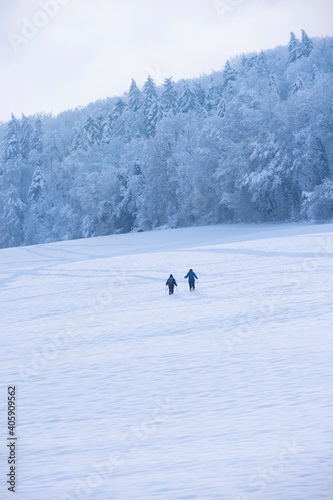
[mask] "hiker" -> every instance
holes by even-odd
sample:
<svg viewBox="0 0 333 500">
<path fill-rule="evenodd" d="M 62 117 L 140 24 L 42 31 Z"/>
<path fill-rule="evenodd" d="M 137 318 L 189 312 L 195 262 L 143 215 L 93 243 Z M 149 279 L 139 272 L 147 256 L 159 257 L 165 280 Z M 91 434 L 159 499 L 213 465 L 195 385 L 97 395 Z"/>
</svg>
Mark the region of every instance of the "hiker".
<svg viewBox="0 0 333 500">
<path fill-rule="evenodd" d="M 171 273 L 170 276 L 167 280 L 166 282 L 166 286 L 168 286 L 169 290 L 169 295 L 173 294 L 174 292 L 174 286 L 177 286 L 176 280 L 175 279 Z"/>
<path fill-rule="evenodd" d="M 195 279 L 199 279 L 198 278 L 194 272 L 193 269 L 190 269 L 186 276 L 184 277 L 185 279 L 188 278 L 188 280 L 190 291 L 195 289 Z"/>
</svg>

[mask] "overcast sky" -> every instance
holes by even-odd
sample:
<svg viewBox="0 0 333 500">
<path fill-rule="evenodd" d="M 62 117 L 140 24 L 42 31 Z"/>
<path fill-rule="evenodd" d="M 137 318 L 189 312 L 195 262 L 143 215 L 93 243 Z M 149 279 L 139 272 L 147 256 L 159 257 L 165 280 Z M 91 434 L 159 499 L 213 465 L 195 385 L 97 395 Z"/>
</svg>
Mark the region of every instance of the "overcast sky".
<svg viewBox="0 0 333 500">
<path fill-rule="evenodd" d="M 52 114 L 110 96 L 119 95 L 128 90 L 132 76 L 140 87 L 149 73 L 160 84 L 165 77 L 172 76 L 175 80 L 191 77 L 221 69 L 227 58 L 239 54 L 287 44 L 291 30 L 299 36 L 301 27 L 311 36 L 333 35 L 333 0 L 122 0 L 11 0 L 6 2 L 2 0 L 0 20 L 2 73 L 0 84 L 1 96 L 0 121 L 8 120 L 12 112 L 19 117 L 23 113 L 29 115 L 39 112 L 52 112 Z"/>
</svg>

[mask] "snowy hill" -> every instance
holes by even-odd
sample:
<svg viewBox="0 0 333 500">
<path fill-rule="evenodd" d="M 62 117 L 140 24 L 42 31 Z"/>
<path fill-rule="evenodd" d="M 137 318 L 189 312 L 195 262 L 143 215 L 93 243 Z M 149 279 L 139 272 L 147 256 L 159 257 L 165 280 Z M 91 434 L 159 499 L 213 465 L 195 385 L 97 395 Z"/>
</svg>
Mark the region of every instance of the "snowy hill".
<svg viewBox="0 0 333 500">
<path fill-rule="evenodd" d="M 249 225 L 217 226 L 128 234 L 0 250 L 1 274 L 2 333 L 0 348 L 2 447 L 0 498 L 12 498 L 4 481 L 9 467 L 5 454 L 7 386 L 15 385 L 17 393 L 17 498 L 24 500 L 155 500 L 255 500 L 311 500 L 333 498 L 332 457 L 333 340 L 332 318 L 333 226 L 291 225 Z M 183 277 L 191 266 L 200 278 L 196 292 L 186 291 Z M 171 271 L 178 281 L 178 292 L 172 296 L 165 295 L 164 283 Z"/>
</svg>

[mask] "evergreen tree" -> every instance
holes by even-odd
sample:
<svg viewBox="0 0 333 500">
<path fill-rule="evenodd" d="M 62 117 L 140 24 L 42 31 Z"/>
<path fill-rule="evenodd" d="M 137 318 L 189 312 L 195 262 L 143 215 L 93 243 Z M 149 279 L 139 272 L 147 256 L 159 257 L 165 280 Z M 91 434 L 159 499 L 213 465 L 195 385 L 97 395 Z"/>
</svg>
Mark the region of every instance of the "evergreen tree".
<svg viewBox="0 0 333 500">
<path fill-rule="evenodd" d="M 32 135 L 33 135 L 33 128 L 30 123 L 29 121 L 24 114 L 22 114 L 21 133 L 21 153 L 23 158 L 26 159 L 28 156 L 30 151 Z"/>
<path fill-rule="evenodd" d="M 184 113 L 188 113 L 190 111 L 195 111 L 199 109 L 199 104 L 195 94 L 187 85 L 180 99 L 180 104 L 179 108 L 180 112 Z"/>
<path fill-rule="evenodd" d="M 232 83 L 232 82 L 236 80 L 236 73 L 234 69 L 232 68 L 230 63 L 228 59 L 227 61 L 224 68 L 223 73 L 224 82 L 224 86 L 228 88 Z"/>
<path fill-rule="evenodd" d="M 145 115 L 145 119 L 146 131 L 148 137 L 153 137 L 155 134 L 157 122 L 161 119 L 162 115 L 161 111 L 157 102 L 158 101 L 153 101 L 151 105 L 147 110 Z"/>
<path fill-rule="evenodd" d="M 109 143 L 111 139 L 111 133 L 109 123 L 109 121 L 104 119 L 101 125 L 102 128 L 101 133 L 101 142 L 104 144 L 109 144 Z"/>
<path fill-rule="evenodd" d="M 8 123 L 6 129 L 4 137 L 3 152 L 3 161 L 5 162 L 9 160 L 14 160 L 21 156 L 21 130 L 20 125 L 18 121 L 12 113 L 12 118 Z"/>
<path fill-rule="evenodd" d="M 82 148 L 83 143 L 83 139 L 82 128 L 80 124 L 78 123 L 77 123 L 74 128 L 74 133 L 70 147 L 70 152 L 72 152 Z"/>
<path fill-rule="evenodd" d="M 113 115 L 117 118 L 119 118 L 122 114 L 126 108 L 126 105 L 122 98 L 118 98 L 116 101 L 113 111 Z"/>
<path fill-rule="evenodd" d="M 43 151 L 42 129 L 42 124 L 41 119 L 37 118 L 34 124 L 33 131 L 31 137 L 31 141 L 30 145 L 31 149 L 37 151 L 38 153 L 42 153 Z"/>
<path fill-rule="evenodd" d="M 291 95 L 294 94 L 295 94 L 302 88 L 304 84 L 302 78 L 298 75 L 296 75 L 296 78 L 291 90 Z"/>
<path fill-rule="evenodd" d="M 258 56 L 257 61 L 257 68 L 260 75 L 268 74 L 267 73 L 267 60 L 266 55 L 264 51 L 261 51 Z"/>
<path fill-rule="evenodd" d="M 278 79 L 276 75 L 275 74 L 271 74 L 270 76 L 269 83 L 269 87 L 274 91 L 280 96 L 280 87 Z"/>
<path fill-rule="evenodd" d="M 3 210 L 0 216 L 0 246 L 5 247 L 20 246 L 23 242 L 24 213 L 26 208 L 19 195 L 15 187 L 11 186 L 6 193 L 3 200 Z"/>
<path fill-rule="evenodd" d="M 167 112 L 172 111 L 174 115 L 175 114 L 177 113 L 178 109 L 178 94 L 176 90 L 172 81 L 172 78 L 166 78 L 162 88 L 164 88 L 163 92 L 161 96 L 161 102 L 163 111 L 167 113 Z"/>
<path fill-rule="evenodd" d="M 219 117 L 222 118 L 225 116 L 226 108 L 226 103 L 223 97 L 220 100 L 219 104 L 218 102 L 217 110 Z"/>
<path fill-rule="evenodd" d="M 211 81 L 211 84 L 208 91 L 206 95 L 205 107 L 208 112 L 215 110 L 216 111 L 222 98 L 223 92 L 223 90 L 221 86 L 213 82 L 215 81 Z"/>
<path fill-rule="evenodd" d="M 101 137 L 101 133 L 100 128 L 97 122 L 90 116 L 92 115 L 88 115 L 85 121 L 83 126 L 88 145 L 90 146 L 94 145 L 99 144 Z"/>
<path fill-rule="evenodd" d="M 304 57 L 309 57 L 313 49 L 314 45 L 311 39 L 303 29 L 301 30 L 302 34 L 301 51 L 301 52 Z"/>
<path fill-rule="evenodd" d="M 253 55 L 253 56 L 246 57 L 246 61 L 245 65 L 246 69 L 246 72 L 248 72 L 253 69 L 256 69 L 258 66 L 258 57 L 257 55 Z"/>
<path fill-rule="evenodd" d="M 204 107 L 206 102 L 206 93 L 202 86 L 198 83 L 195 83 L 194 86 L 194 92 L 196 96 L 198 102 L 200 106 Z"/>
<path fill-rule="evenodd" d="M 45 182 L 44 179 L 40 166 L 37 166 L 34 172 L 28 194 L 28 197 L 30 201 L 37 201 L 41 194 L 43 190 Z"/>
<path fill-rule="evenodd" d="M 289 64 L 294 62 L 300 58 L 301 56 L 302 58 L 302 52 L 300 43 L 298 39 L 293 32 L 291 32 L 290 37 L 290 39 L 288 47 L 288 51 L 289 55 L 288 58 L 288 62 Z"/>
<path fill-rule="evenodd" d="M 142 93 L 143 99 L 143 109 L 144 115 L 145 129 L 147 137 L 151 137 L 155 135 L 156 125 L 162 115 L 157 100 L 157 95 L 156 86 L 150 75 L 149 75 L 144 85 Z"/>
<path fill-rule="evenodd" d="M 137 86 L 137 85 L 134 79 L 132 79 L 132 80 L 129 92 L 129 107 L 132 111 L 137 112 L 141 105 L 141 93 Z"/>
<path fill-rule="evenodd" d="M 154 100 L 157 100 L 157 96 L 156 85 L 150 75 L 148 75 L 147 79 L 143 87 L 142 93 L 142 97 L 144 108 L 144 110 L 149 109 Z"/>
<path fill-rule="evenodd" d="M 118 98 L 115 104 L 113 109 L 109 115 L 108 117 L 108 121 L 110 133 L 116 129 L 116 126 L 117 122 L 126 108 L 126 104 L 124 102 L 121 98 Z"/>
</svg>

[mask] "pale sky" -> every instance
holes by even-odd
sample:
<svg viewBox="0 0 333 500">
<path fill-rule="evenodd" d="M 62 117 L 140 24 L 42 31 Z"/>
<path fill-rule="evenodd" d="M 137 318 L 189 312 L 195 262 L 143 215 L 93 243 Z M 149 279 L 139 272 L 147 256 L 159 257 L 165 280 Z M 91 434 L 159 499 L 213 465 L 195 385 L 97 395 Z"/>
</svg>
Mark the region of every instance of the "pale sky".
<svg viewBox="0 0 333 500">
<path fill-rule="evenodd" d="M 194 77 L 221 69 L 228 58 L 239 54 L 287 44 L 292 30 L 299 37 L 301 27 L 311 36 L 333 36 L 333 0 L 99 0 L 2 0 L 0 20 L 2 76 L 0 82 L 1 101 L 0 120 L 7 121 L 12 111 L 19 118 L 22 112 L 26 115 L 43 112 L 56 114 L 63 110 L 86 105 L 90 102 L 110 96 L 120 95 L 129 89 L 132 76 L 141 87 L 149 73 L 159 85 L 167 77 L 172 76 L 175 80 Z"/>
</svg>

